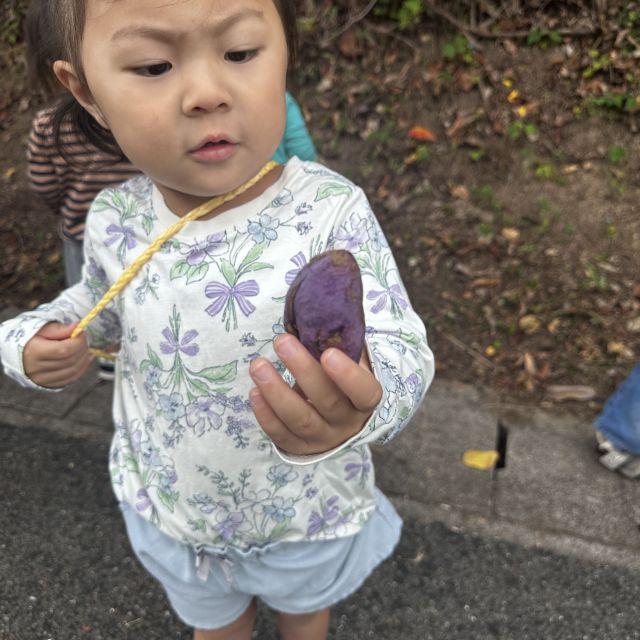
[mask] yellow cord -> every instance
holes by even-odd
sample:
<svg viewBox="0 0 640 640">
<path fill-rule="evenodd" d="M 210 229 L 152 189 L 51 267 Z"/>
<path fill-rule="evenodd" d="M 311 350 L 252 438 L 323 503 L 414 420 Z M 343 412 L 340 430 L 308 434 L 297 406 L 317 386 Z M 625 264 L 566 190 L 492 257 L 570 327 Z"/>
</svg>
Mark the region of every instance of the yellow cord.
<svg viewBox="0 0 640 640">
<path fill-rule="evenodd" d="M 107 305 L 117 294 L 121 292 L 158 249 L 168 240 L 172 237 L 190 221 L 197 219 L 218 208 L 243 193 L 258 182 L 268 173 L 279 164 L 270 160 L 260 171 L 257 175 L 236 189 L 228 193 L 214 198 L 195 208 L 162 233 L 143 253 L 139 255 L 108 290 L 90 312 L 80 321 L 71 334 L 72 339 L 81 334 L 90 323 Z M 115 354 L 96 349 L 89 350 L 96 355 L 111 360 L 115 360 Z"/>
</svg>

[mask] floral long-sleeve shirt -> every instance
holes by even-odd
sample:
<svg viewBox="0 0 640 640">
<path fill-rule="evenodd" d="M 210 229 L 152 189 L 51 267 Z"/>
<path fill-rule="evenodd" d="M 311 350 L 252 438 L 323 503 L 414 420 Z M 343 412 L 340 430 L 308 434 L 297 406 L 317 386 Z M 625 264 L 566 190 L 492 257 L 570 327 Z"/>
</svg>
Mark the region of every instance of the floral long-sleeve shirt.
<svg viewBox="0 0 640 640">
<path fill-rule="evenodd" d="M 345 178 L 319 164 L 289 160 L 279 180 L 256 199 L 205 221 L 190 222 L 160 249 L 114 301 L 88 327 L 89 342 L 96 346 L 120 343 L 113 397 L 114 434 L 110 452 L 110 470 L 115 495 L 167 534 L 192 546 L 251 548 L 281 541 L 328 539 L 356 534 L 375 507 L 374 476 L 368 443 L 385 443 L 404 427 L 420 403 L 433 377 L 434 367 L 423 324 L 410 305 L 389 247 L 362 191 Z M 313 456 L 291 456 L 277 449 L 260 428 L 249 406 L 248 395 L 253 384 L 247 370 L 252 359 L 259 355 L 268 359 L 292 382 L 272 347 L 275 337 L 283 332 L 284 295 L 299 270 L 316 254 L 335 247 L 349 250 L 356 258 L 363 276 L 367 350 L 375 374 L 384 390 L 382 399 L 362 431 L 333 451 Z M 88 313 L 112 283 L 157 236 L 177 220 L 149 179 L 139 176 L 121 186 L 101 191 L 90 209 L 85 236 L 85 264 L 82 281 L 50 302 L 0 325 L 0 350 L 5 371 L 25 386 L 36 386 L 25 375 L 21 356 L 26 343 L 47 321 L 74 322 Z"/>
</svg>

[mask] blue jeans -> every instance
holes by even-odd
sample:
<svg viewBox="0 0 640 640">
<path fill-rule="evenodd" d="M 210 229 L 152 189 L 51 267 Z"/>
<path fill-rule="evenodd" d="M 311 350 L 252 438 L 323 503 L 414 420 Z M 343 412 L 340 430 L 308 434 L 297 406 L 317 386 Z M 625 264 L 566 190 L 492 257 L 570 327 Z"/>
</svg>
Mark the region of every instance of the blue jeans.
<svg viewBox="0 0 640 640">
<path fill-rule="evenodd" d="M 635 366 L 630 374 L 609 398 L 595 422 L 596 427 L 615 447 L 636 455 L 640 455 L 640 364 Z"/>
</svg>

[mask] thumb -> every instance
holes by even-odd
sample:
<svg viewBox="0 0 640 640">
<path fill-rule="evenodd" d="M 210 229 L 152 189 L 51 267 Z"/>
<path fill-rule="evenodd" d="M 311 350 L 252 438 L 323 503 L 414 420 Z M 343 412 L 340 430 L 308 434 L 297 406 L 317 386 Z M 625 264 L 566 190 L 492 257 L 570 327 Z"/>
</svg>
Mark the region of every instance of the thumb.
<svg viewBox="0 0 640 640">
<path fill-rule="evenodd" d="M 40 337 L 51 340 L 63 340 L 68 339 L 78 323 L 68 324 L 64 324 L 56 322 L 52 322 L 43 326 L 37 335 Z"/>
</svg>

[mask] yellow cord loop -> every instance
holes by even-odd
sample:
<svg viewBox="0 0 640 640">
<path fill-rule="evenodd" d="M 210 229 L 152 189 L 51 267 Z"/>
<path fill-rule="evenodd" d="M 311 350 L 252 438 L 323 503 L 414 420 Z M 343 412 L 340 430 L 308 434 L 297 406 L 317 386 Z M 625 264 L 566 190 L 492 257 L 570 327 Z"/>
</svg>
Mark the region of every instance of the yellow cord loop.
<svg viewBox="0 0 640 640">
<path fill-rule="evenodd" d="M 236 189 L 226 194 L 214 198 L 200 205 L 188 213 L 160 235 L 143 253 L 139 255 L 108 290 L 90 312 L 80 321 L 71 334 L 71 338 L 75 338 L 83 332 L 86 328 L 117 294 L 121 292 L 160 247 L 184 227 L 189 222 L 197 219 L 209 213 L 243 193 L 253 186 L 279 164 L 274 161 L 269 161 L 260 171 L 257 175 Z M 90 349 L 91 352 L 98 356 L 113 360 L 115 359 L 115 354 L 95 349 Z"/>
</svg>

